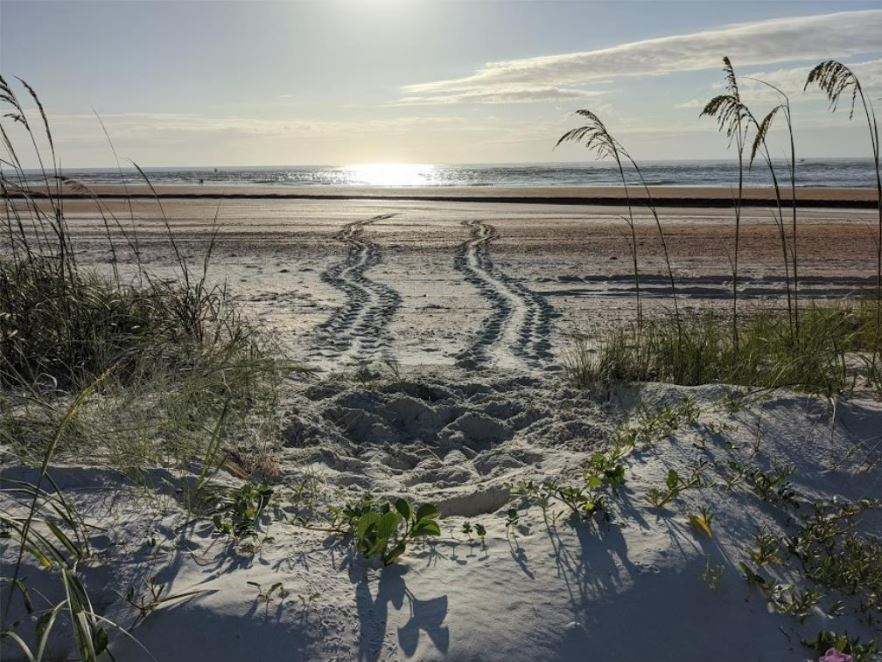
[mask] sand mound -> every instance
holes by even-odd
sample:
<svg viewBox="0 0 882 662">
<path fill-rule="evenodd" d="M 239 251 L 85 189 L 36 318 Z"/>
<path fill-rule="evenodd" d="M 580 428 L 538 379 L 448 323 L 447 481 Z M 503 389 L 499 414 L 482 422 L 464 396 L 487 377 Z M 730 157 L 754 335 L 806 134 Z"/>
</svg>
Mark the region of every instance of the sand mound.
<svg viewBox="0 0 882 662">
<path fill-rule="evenodd" d="M 116 592 L 156 574 L 174 592 L 205 590 L 200 595 L 153 613 L 133 631 L 158 660 L 406 660 L 582 660 L 590 656 L 613 660 L 767 661 L 818 659 L 801 642 L 825 628 L 863 637 L 878 635 L 877 626 L 861 618 L 845 596 L 826 589 L 802 619 L 777 612 L 762 591 L 748 585 L 738 563 L 748 561 L 758 530 L 784 535 L 822 499 L 856 500 L 882 495 L 882 404 L 866 401 L 837 402 L 779 392 L 746 398 L 724 386 L 689 388 L 655 385 L 594 394 L 553 380 L 503 375 L 481 380 L 456 372 L 364 385 L 337 378 L 305 383 L 290 403 L 277 505 L 282 513 L 299 509 L 292 495 L 307 483 L 318 499 L 341 503 L 367 491 L 384 496 L 405 495 L 417 503 L 435 501 L 441 509 L 443 535 L 437 542 L 410 546 L 399 566 L 382 569 L 358 556 L 345 541 L 280 520 L 269 524 L 269 540 L 253 556 L 234 553 L 207 521 L 183 527 L 188 517 L 173 498 L 147 500 L 142 489 L 123 484 L 108 498 L 107 484 L 120 478 L 104 470 L 54 466 L 51 473 L 91 521 L 104 526 L 97 559 L 82 569 L 95 598 L 111 617 L 130 624 L 134 614 Z M 516 495 L 519 481 L 577 477 L 596 450 L 606 448 L 626 420 L 629 426 L 656 426 L 626 459 L 626 484 L 609 496 L 609 521 L 574 522 L 558 504 L 546 511 Z M 650 507 L 645 498 L 652 487 L 662 487 L 671 468 L 686 477 L 701 462 L 705 487 L 687 490 L 663 508 Z M 805 591 L 812 586 L 785 563 L 760 568 L 763 575 Z M 118 660 L 151 659 L 131 642 L 116 636 L 111 643 Z M 689 520 L 702 506 L 714 513 L 711 538 L 690 525 Z M 267 588 L 280 581 L 288 592 L 264 605 L 251 581 Z M 882 535 L 882 518 L 869 511 L 857 525 L 866 535 Z M 460 532 L 464 517 L 487 527 L 485 543 Z M 757 471 L 785 478 L 764 496 L 756 489 Z M 505 524 L 510 507 L 519 509 L 516 524 Z M 837 599 L 846 601 L 841 617 L 831 615 Z"/>
</svg>

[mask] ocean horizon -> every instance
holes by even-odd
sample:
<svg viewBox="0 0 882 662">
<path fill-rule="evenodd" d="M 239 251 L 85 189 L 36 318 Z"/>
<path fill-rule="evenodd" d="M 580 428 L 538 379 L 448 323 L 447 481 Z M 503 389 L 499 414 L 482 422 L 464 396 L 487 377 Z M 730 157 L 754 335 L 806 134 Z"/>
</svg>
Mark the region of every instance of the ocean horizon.
<svg viewBox="0 0 882 662">
<path fill-rule="evenodd" d="M 368 164 L 337 166 L 235 166 L 161 167 L 143 168 L 155 185 L 293 186 L 318 186 L 539 187 L 616 186 L 621 184 L 617 167 L 611 162 L 580 163 L 466 164 L 462 165 L 430 164 Z M 647 184 L 657 186 L 717 187 L 737 184 L 738 164 L 733 160 L 667 160 L 641 162 L 640 167 Z M 875 185 L 872 159 L 827 158 L 799 160 L 796 169 L 796 185 L 803 187 L 871 187 Z M 134 168 L 79 168 L 62 170 L 64 177 L 90 185 L 142 182 L 142 178 Z M 752 169 L 745 171 L 745 186 L 771 186 L 767 165 L 757 162 Z M 775 164 L 780 185 L 789 185 L 790 175 L 788 162 L 782 161 Z M 627 175 L 630 183 L 639 184 L 632 169 Z"/>
</svg>

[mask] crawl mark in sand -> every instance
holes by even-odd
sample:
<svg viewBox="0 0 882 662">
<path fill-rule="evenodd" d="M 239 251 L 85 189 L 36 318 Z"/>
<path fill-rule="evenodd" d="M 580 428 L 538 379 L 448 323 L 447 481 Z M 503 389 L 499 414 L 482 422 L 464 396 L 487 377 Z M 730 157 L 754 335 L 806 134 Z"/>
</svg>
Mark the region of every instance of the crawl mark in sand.
<svg viewBox="0 0 882 662">
<path fill-rule="evenodd" d="M 366 220 L 349 223 L 336 235 L 336 239 L 348 246 L 348 254 L 345 260 L 327 269 L 320 277 L 323 281 L 342 291 L 345 295 L 344 303 L 331 317 L 317 328 L 315 341 L 311 356 L 320 359 L 338 359 L 345 362 L 369 361 L 378 356 L 387 360 L 391 358 L 390 345 L 387 329 L 389 322 L 401 304 L 401 297 L 392 287 L 370 280 L 364 272 L 382 262 L 382 254 L 379 247 L 364 236 L 364 228 L 373 223 L 391 218 L 395 214 L 382 214 Z"/>
<path fill-rule="evenodd" d="M 551 357 L 549 338 L 554 310 L 544 297 L 531 290 L 519 281 L 505 274 L 494 265 L 489 255 L 489 244 L 499 236 L 494 226 L 478 220 L 470 220 L 462 224 L 471 229 L 471 237 L 459 247 L 454 262 L 455 268 L 463 274 L 466 281 L 474 285 L 492 305 L 492 311 L 477 338 L 459 355 L 457 363 L 464 367 L 479 367 L 488 364 L 505 364 L 511 357 L 531 368 L 545 365 Z"/>
</svg>

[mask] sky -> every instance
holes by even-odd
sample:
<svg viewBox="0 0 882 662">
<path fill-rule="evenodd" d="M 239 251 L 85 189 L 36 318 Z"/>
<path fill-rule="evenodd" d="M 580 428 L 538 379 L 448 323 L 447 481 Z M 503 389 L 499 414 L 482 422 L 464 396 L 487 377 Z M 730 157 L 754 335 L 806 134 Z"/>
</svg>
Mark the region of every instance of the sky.
<svg viewBox="0 0 882 662">
<path fill-rule="evenodd" d="M 791 94 L 800 157 L 869 157 L 866 126 L 849 118 L 847 107 L 832 114 L 818 90 L 801 91 L 808 70 L 821 59 L 836 58 L 852 66 L 882 113 L 882 1 L 619 0 L 615 1 L 401 0 L 172 1 L 168 0 L 0 0 L 0 72 L 9 81 L 21 76 L 38 91 L 50 120 L 61 162 L 64 167 L 107 167 L 115 161 L 96 114 L 100 116 L 120 157 L 146 166 L 337 165 L 364 163 L 506 163 L 583 161 L 592 157 L 575 144 L 552 149 L 563 131 L 579 124 L 571 112 L 582 107 L 596 112 L 637 159 L 706 159 L 732 156 L 712 120 L 698 118 L 703 102 L 722 90 L 721 58 L 728 54 L 740 76 L 765 78 Z M 776 102 L 768 89 L 743 79 L 743 96 L 759 116 Z M 776 130 L 772 150 L 783 155 L 784 143 Z"/>
</svg>

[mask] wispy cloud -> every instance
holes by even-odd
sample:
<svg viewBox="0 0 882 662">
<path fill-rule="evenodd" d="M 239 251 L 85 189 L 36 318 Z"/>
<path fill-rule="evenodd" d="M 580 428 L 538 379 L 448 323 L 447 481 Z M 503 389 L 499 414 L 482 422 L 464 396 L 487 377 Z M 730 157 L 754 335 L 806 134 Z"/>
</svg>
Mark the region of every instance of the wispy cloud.
<svg viewBox="0 0 882 662">
<path fill-rule="evenodd" d="M 282 137 L 334 137 L 357 131 L 381 131 L 387 133 L 406 133 L 417 126 L 431 126 L 435 128 L 461 125 L 465 120 L 459 117 L 421 116 L 405 116 L 383 119 L 333 121 L 304 119 L 271 119 L 235 116 L 215 117 L 197 114 L 161 113 L 117 113 L 101 114 L 101 119 L 107 127 L 112 137 L 158 137 L 176 134 L 211 134 Z M 81 132 L 93 133 L 99 130 L 98 120 L 91 114 L 59 114 L 50 116 L 53 124 Z"/>
<path fill-rule="evenodd" d="M 882 10 L 865 10 L 812 16 L 783 18 L 731 25 L 712 30 L 628 43 L 605 49 L 488 63 L 470 75 L 462 78 L 408 85 L 402 89 L 406 103 L 446 103 L 506 99 L 506 93 L 516 90 L 521 99 L 540 100 L 552 90 L 579 91 L 573 87 L 590 82 L 607 81 L 620 76 L 657 75 L 681 71 L 692 71 L 719 67 L 722 55 L 729 55 L 737 65 L 756 65 L 858 55 L 882 51 Z"/>
<path fill-rule="evenodd" d="M 779 99 L 777 93 L 758 81 L 764 81 L 777 87 L 788 95 L 792 103 L 815 101 L 824 97 L 815 89 L 813 94 L 803 94 L 806 79 L 811 67 L 806 65 L 799 67 L 789 67 L 757 72 L 752 71 L 744 72 L 739 76 L 739 85 L 744 96 L 751 103 L 761 101 L 776 103 Z M 869 91 L 872 96 L 882 89 L 882 58 L 848 65 L 860 79 L 863 88 Z M 711 95 L 704 98 L 694 98 L 673 106 L 679 109 L 702 109 Z M 719 93 L 724 86 L 721 82 L 712 88 L 713 95 Z"/>
<path fill-rule="evenodd" d="M 594 90 L 587 90 L 550 86 L 498 85 L 452 92 L 451 94 L 438 93 L 427 95 L 417 95 L 406 97 L 391 105 L 439 105 L 468 102 L 473 103 L 526 103 L 590 98 L 604 94 L 604 91 Z"/>
</svg>

